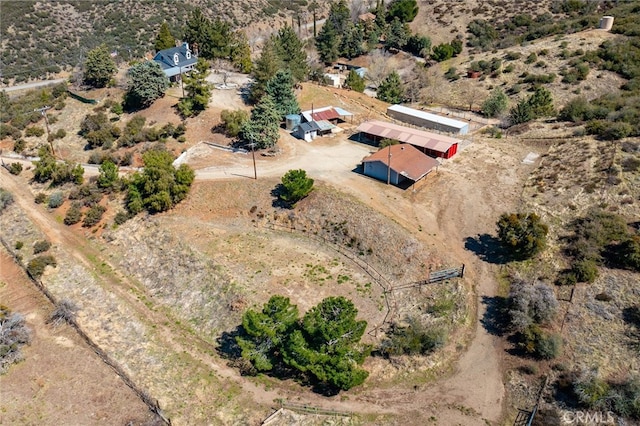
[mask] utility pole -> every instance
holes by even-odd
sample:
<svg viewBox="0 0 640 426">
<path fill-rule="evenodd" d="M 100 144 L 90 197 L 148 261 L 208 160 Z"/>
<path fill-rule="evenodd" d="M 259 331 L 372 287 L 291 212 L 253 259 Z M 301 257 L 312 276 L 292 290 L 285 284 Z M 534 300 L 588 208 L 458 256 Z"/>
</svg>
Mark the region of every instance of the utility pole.
<svg viewBox="0 0 640 426">
<path fill-rule="evenodd" d="M 49 106 L 44 106 L 44 107 L 36 109 L 34 109 L 34 112 L 40 112 L 43 117 L 44 117 L 46 126 L 47 135 L 47 139 L 50 145 L 53 156 L 55 156 L 55 152 L 52 138 L 51 138 L 49 125 L 48 118 L 46 114 L 46 111 L 52 107 Z"/>
<path fill-rule="evenodd" d="M 387 185 L 391 184 L 390 183 L 391 167 L 391 144 L 389 144 L 388 147 L 388 166 L 387 181 Z"/>
<path fill-rule="evenodd" d="M 251 146 L 252 150 L 252 156 L 254 172 L 254 179 L 257 180 L 257 172 L 255 158 L 255 142 L 253 142 L 249 144 Z"/>
</svg>

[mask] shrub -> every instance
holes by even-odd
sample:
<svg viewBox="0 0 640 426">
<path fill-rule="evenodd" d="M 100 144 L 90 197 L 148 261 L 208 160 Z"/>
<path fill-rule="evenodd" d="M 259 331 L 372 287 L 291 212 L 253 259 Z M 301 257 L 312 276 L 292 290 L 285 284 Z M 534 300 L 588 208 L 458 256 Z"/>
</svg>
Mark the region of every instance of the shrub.
<svg viewBox="0 0 640 426">
<path fill-rule="evenodd" d="M 22 172 L 23 168 L 22 164 L 17 162 L 10 164 L 8 169 L 10 173 L 14 175 L 18 175 Z"/>
<path fill-rule="evenodd" d="M 35 201 L 36 204 L 40 204 L 44 203 L 47 199 L 47 195 L 44 193 L 38 193 L 35 197 L 34 201 Z"/>
<path fill-rule="evenodd" d="M 444 329 L 438 328 L 429 328 L 421 324 L 416 318 L 410 318 L 407 326 L 401 326 L 393 324 L 385 340 L 381 343 L 380 352 L 386 355 L 426 355 L 443 346 L 446 340 L 446 334 Z"/>
<path fill-rule="evenodd" d="M 243 124 L 249 119 L 249 115 L 247 111 L 241 110 L 223 110 L 221 113 L 222 126 L 223 126 L 227 135 L 231 137 L 235 137 L 239 134 Z"/>
<path fill-rule="evenodd" d="M 65 138 L 67 134 L 65 130 L 63 129 L 59 129 L 55 134 L 55 138 L 60 139 Z"/>
<path fill-rule="evenodd" d="M 123 224 L 128 220 L 130 219 L 130 215 L 125 211 L 120 211 L 115 215 L 114 219 L 114 223 L 118 225 L 122 225 Z"/>
<path fill-rule="evenodd" d="M 537 61 L 537 55 L 535 52 L 531 52 L 533 53 L 529 54 L 525 61 L 526 64 L 531 64 Z"/>
<path fill-rule="evenodd" d="M 457 71 L 456 67 L 450 67 L 444 75 L 448 80 L 453 81 L 458 80 L 460 77 L 457 72 Z"/>
<path fill-rule="evenodd" d="M 498 236 L 502 244 L 509 249 L 514 256 L 521 259 L 529 258 L 540 252 L 545 247 L 548 230 L 547 225 L 541 222 L 540 217 L 534 213 L 504 213 L 497 222 L 498 232 Z"/>
<path fill-rule="evenodd" d="M 586 282 L 591 283 L 597 278 L 598 274 L 598 270 L 597 265 L 595 261 L 591 259 L 582 259 L 573 263 L 571 270 L 571 272 L 575 275 L 577 282 Z"/>
<path fill-rule="evenodd" d="M 21 351 L 21 347 L 31 342 L 31 331 L 26 325 L 24 317 L 18 313 L 12 313 L 5 305 L 0 305 L 0 375 L 5 373 L 11 364 L 21 361 L 23 358 Z"/>
<path fill-rule="evenodd" d="M 63 203 L 64 201 L 64 197 L 62 193 L 63 192 L 55 192 L 49 197 L 48 206 L 53 209 L 60 207 Z"/>
<path fill-rule="evenodd" d="M 78 309 L 74 302 L 69 299 L 65 298 L 56 303 L 56 307 L 50 316 L 48 322 L 55 326 L 59 325 L 63 323 L 71 324 L 75 323 L 76 314 Z"/>
<path fill-rule="evenodd" d="M 39 137 L 44 135 L 45 131 L 42 127 L 36 126 L 30 126 L 32 127 L 28 127 L 25 131 L 25 136 L 30 137 L 30 136 L 35 137 Z"/>
<path fill-rule="evenodd" d="M 82 219 L 81 204 L 78 202 L 74 202 L 68 210 L 64 219 L 64 225 L 72 225 L 78 223 Z"/>
<path fill-rule="evenodd" d="M 551 359 L 555 358 L 560 354 L 562 346 L 562 341 L 560 336 L 556 334 L 551 334 L 544 331 L 536 324 L 531 324 L 521 333 L 519 333 L 519 346 L 527 353 L 537 358 L 544 359 Z"/>
<path fill-rule="evenodd" d="M 574 391 L 580 404 L 587 408 L 593 409 L 600 408 L 605 408 L 605 400 L 610 388 L 608 383 L 604 380 L 598 377 L 595 372 L 585 373 L 574 382 Z"/>
<path fill-rule="evenodd" d="M 0 188 L 0 212 L 1 212 L 10 205 L 14 202 L 14 200 L 13 195 L 9 192 L 2 188 Z"/>
<path fill-rule="evenodd" d="M 24 245 L 25 244 L 21 241 L 16 241 L 15 246 L 14 246 L 16 250 L 21 250 Z"/>
<path fill-rule="evenodd" d="M 37 278 L 41 277 L 45 270 L 46 266 L 51 266 L 56 267 L 57 263 L 54 257 L 50 255 L 42 255 L 33 258 L 27 265 L 27 271 L 32 278 Z"/>
<path fill-rule="evenodd" d="M 83 227 L 91 227 L 99 223 L 106 209 L 105 207 L 98 204 L 96 204 L 87 211 L 82 224 Z"/>
<path fill-rule="evenodd" d="M 552 288 L 545 284 L 540 282 L 532 285 L 516 277 L 511 284 L 508 299 L 508 309 L 510 320 L 510 325 L 513 330 L 521 332 L 532 324 L 541 324 L 549 322 L 556 316 L 558 305 L 555 295 Z"/>
<path fill-rule="evenodd" d="M 26 142 L 22 139 L 18 139 L 14 142 L 13 151 L 16 153 L 22 153 L 26 147 Z"/>
<path fill-rule="evenodd" d="M 47 251 L 51 247 L 51 243 L 49 241 L 45 240 L 40 240 L 35 243 L 33 248 L 33 252 L 34 254 L 38 254 Z"/>
<path fill-rule="evenodd" d="M 301 169 L 296 170 L 289 170 L 282 178 L 282 190 L 279 196 L 282 200 L 293 205 L 308 195 L 313 189 L 314 180 L 307 177 L 306 172 Z"/>
</svg>

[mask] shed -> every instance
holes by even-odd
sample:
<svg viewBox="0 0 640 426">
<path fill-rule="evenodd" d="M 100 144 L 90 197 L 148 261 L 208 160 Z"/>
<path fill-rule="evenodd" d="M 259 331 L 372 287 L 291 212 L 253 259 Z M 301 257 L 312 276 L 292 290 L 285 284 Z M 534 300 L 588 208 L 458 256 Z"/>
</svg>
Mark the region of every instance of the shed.
<svg viewBox="0 0 640 426">
<path fill-rule="evenodd" d="M 360 137 L 364 136 L 377 142 L 383 139 L 389 139 L 396 140 L 402 143 L 409 143 L 423 152 L 428 155 L 447 159 L 456 154 L 460 140 L 446 136 L 377 120 L 373 120 L 360 124 L 356 130 L 360 133 Z"/>
<path fill-rule="evenodd" d="M 338 107 L 328 106 L 327 107 L 315 108 L 314 109 L 301 112 L 304 121 L 308 122 L 313 121 L 327 120 L 333 124 L 337 124 L 340 120 L 344 121 L 344 118 L 348 116 L 353 116 L 353 113 L 350 112 Z"/>
<path fill-rule="evenodd" d="M 320 128 L 316 122 L 313 121 L 311 122 L 300 123 L 296 128 L 293 133 L 293 135 L 308 142 L 310 142 L 317 137 L 318 131 Z"/>
<path fill-rule="evenodd" d="M 318 127 L 318 135 L 321 136 L 332 133 L 333 129 L 337 128 L 336 127 L 335 125 L 330 122 L 326 120 L 320 120 L 314 122 Z"/>
<path fill-rule="evenodd" d="M 467 134 L 469 130 L 469 123 L 429 113 L 400 105 L 393 105 L 387 108 L 387 114 L 392 117 L 404 122 L 422 127 L 455 134 Z"/>
<path fill-rule="evenodd" d="M 397 185 L 407 180 L 416 182 L 428 175 L 431 171 L 439 165 L 438 161 L 426 155 L 416 148 L 409 144 L 398 144 L 396 145 L 390 145 L 363 159 L 364 174 L 371 177 Z"/>
</svg>

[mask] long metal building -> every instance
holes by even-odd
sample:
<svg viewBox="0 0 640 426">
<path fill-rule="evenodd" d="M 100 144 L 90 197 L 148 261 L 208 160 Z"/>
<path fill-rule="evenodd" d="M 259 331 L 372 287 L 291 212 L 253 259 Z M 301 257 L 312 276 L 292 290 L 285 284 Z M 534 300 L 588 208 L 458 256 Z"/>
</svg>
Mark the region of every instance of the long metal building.
<svg viewBox="0 0 640 426">
<path fill-rule="evenodd" d="M 450 133 L 463 135 L 469 133 L 469 123 L 429 113 L 400 105 L 393 105 L 387 108 L 387 115 L 400 121 L 422 127 Z"/>
</svg>

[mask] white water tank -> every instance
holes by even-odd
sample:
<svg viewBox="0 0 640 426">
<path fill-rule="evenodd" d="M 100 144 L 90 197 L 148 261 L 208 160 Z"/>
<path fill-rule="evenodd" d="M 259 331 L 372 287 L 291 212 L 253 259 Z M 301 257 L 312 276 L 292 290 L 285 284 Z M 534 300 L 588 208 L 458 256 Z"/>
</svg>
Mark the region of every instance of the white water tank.
<svg viewBox="0 0 640 426">
<path fill-rule="evenodd" d="M 614 21 L 614 17 L 610 16 L 605 16 L 600 19 L 599 26 L 599 28 L 603 30 L 610 31 L 612 28 Z"/>
</svg>

